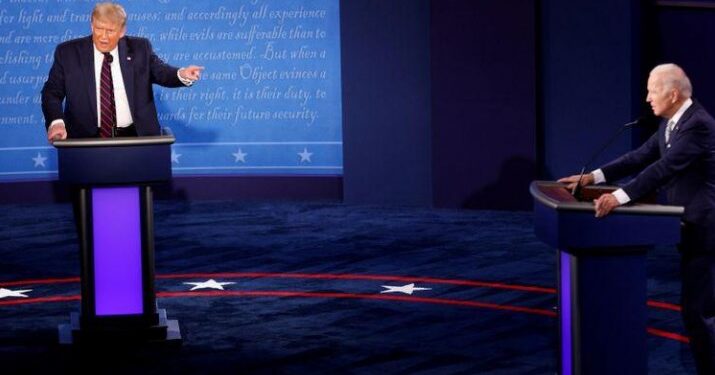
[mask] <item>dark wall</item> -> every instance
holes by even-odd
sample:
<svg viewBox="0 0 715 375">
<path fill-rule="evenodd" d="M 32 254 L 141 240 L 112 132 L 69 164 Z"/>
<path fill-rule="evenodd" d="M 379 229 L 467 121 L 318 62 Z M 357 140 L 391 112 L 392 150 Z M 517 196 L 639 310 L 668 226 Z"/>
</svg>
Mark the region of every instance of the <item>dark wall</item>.
<svg viewBox="0 0 715 375">
<path fill-rule="evenodd" d="M 435 207 L 497 208 L 502 209 L 527 209 L 532 205 L 527 186 L 536 174 L 536 28 L 535 1 L 529 0 L 493 1 L 442 0 L 432 1 L 431 34 L 433 190 Z"/>
<path fill-rule="evenodd" d="M 541 14 L 541 83 L 543 143 L 540 148 L 544 159 L 542 178 L 554 178 L 576 173 L 621 125 L 640 115 L 645 93 L 644 87 L 646 74 L 641 68 L 641 1 L 633 0 L 575 1 L 569 0 L 543 0 Z M 629 134 L 624 134 L 589 167 L 594 167 L 632 148 Z"/>
<path fill-rule="evenodd" d="M 480 2 L 465 0 L 415 1 L 350 0 L 341 2 L 344 151 L 344 201 L 350 203 L 410 204 L 445 207 L 498 208 L 529 208 L 528 183 L 535 174 L 535 6 L 532 1 Z"/>
<path fill-rule="evenodd" d="M 341 34 L 343 101 L 344 201 L 350 204 L 367 204 L 429 205 L 431 201 L 430 136 L 429 0 L 343 0 L 341 4 Z"/>
<path fill-rule="evenodd" d="M 715 113 L 715 47 L 715 1 L 701 1 L 701 6 L 656 6 L 654 11 L 656 19 L 657 32 L 653 33 L 653 38 L 657 40 L 655 54 L 657 63 L 673 62 L 679 65 L 686 71 L 693 85 L 693 96 L 703 104 L 711 113 Z"/>
<path fill-rule="evenodd" d="M 693 79 L 696 98 L 715 111 L 715 87 L 713 79 L 715 27 L 715 11 L 712 0 L 704 7 L 672 6 L 677 3 L 630 0 L 609 0 L 590 2 L 559 0 L 487 2 L 460 0 L 418 1 L 355 0 L 342 2 L 345 151 L 344 201 L 351 203 L 425 204 L 430 201 L 437 207 L 526 208 L 529 199 L 525 185 L 538 170 L 538 178 L 551 179 L 575 173 L 627 122 L 651 113 L 644 101 L 647 75 L 654 64 L 672 61 L 682 65 Z M 587 167 L 591 170 L 640 144 L 654 128 L 647 126 L 622 134 Z"/>
</svg>

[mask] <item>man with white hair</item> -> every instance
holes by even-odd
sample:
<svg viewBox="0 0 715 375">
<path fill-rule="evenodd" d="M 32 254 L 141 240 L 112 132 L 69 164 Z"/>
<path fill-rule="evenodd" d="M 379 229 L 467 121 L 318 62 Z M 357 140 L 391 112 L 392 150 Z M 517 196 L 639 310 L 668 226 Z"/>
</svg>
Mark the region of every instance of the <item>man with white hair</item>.
<svg viewBox="0 0 715 375">
<path fill-rule="evenodd" d="M 597 217 L 605 216 L 618 206 L 640 198 L 660 188 L 666 188 L 668 203 L 684 207 L 681 242 L 679 248 L 681 255 L 681 275 L 682 283 L 681 296 L 682 314 L 699 374 L 715 374 L 715 121 L 700 104 L 692 99 L 692 86 L 683 69 L 674 64 L 664 64 L 655 67 L 650 74 L 647 85 L 647 100 L 655 115 L 664 118 L 657 132 L 639 148 L 582 177 L 581 185 L 614 181 L 636 174 L 635 178 L 613 193 L 603 195 L 594 202 Z M 579 182 L 579 175 L 559 179 L 572 188 Z"/>
<path fill-rule="evenodd" d="M 42 90 L 42 108 L 49 141 L 71 138 L 158 135 L 160 130 L 153 94 L 153 84 L 169 87 L 189 86 L 199 78 L 203 67 L 193 65 L 180 69 L 166 64 L 153 52 L 150 42 L 145 38 L 125 36 L 127 15 L 123 7 L 117 3 L 106 2 L 95 5 L 91 18 L 91 35 L 62 43 L 55 50 L 54 61 Z"/>
</svg>

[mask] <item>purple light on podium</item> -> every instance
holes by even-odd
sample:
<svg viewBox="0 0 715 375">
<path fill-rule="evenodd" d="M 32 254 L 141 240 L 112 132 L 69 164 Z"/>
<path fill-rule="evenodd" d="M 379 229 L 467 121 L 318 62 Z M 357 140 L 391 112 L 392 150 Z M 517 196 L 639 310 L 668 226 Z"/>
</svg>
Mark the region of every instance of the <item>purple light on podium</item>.
<svg viewBox="0 0 715 375">
<path fill-rule="evenodd" d="M 570 255 L 564 251 L 560 251 L 560 291 L 559 295 L 561 299 L 559 309 L 561 328 L 561 339 L 562 375 L 572 375 L 572 338 L 571 285 L 571 270 Z"/>
<path fill-rule="evenodd" d="M 142 261 L 140 210 L 139 188 L 133 187 L 92 188 L 93 239 L 95 310 L 97 316 L 143 314 Z"/>
</svg>

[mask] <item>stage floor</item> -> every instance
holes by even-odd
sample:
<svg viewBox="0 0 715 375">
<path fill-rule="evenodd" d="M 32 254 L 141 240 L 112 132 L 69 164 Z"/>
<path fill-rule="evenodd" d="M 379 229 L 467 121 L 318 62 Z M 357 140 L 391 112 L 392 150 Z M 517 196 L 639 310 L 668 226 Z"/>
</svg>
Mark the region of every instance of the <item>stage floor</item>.
<svg viewBox="0 0 715 375">
<path fill-rule="evenodd" d="M 121 351 L 97 349 L 92 353 L 107 366 L 93 369 L 113 373 L 457 374 L 555 374 L 557 367 L 557 348 L 555 252 L 535 239 L 530 212 L 439 210 L 397 207 L 349 206 L 333 203 L 255 202 L 251 203 L 158 201 L 155 214 L 157 291 L 159 307 L 167 310 L 170 319 L 178 319 L 184 341 L 180 349 L 141 348 Z M 0 371 L 62 373 L 87 366 L 87 353 L 58 346 L 56 325 L 68 322 L 70 313 L 79 310 L 79 254 L 70 205 L 3 205 L 0 216 Z M 694 374 L 677 304 L 679 296 L 678 255 L 674 247 L 656 248 L 648 257 L 649 333 L 649 374 Z"/>
</svg>

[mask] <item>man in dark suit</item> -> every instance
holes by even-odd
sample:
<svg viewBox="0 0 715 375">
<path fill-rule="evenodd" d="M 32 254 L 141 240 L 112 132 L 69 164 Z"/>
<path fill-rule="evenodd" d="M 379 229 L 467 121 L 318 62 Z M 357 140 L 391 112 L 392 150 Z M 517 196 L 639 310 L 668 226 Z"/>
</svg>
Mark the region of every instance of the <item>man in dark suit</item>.
<svg viewBox="0 0 715 375">
<path fill-rule="evenodd" d="M 606 194 L 595 200 L 596 217 L 605 216 L 618 206 L 640 198 L 662 187 L 667 190 L 668 204 L 684 206 L 681 241 L 679 248 L 681 255 L 681 273 L 682 285 L 681 296 L 682 314 L 699 374 L 715 374 L 715 121 L 698 102 L 691 99 L 692 86 L 684 71 L 675 64 L 663 64 L 652 69 L 648 82 L 647 102 L 651 105 L 654 114 L 663 118 L 658 131 L 639 148 L 626 154 L 585 176 L 581 181 L 582 185 L 618 180 L 637 173 L 636 177 L 612 194 Z M 570 176 L 560 180 L 572 188 L 579 182 L 579 176 Z"/>
<path fill-rule="evenodd" d="M 92 35 L 62 43 L 56 49 L 52 66 L 42 91 L 42 107 L 49 140 L 90 137 L 133 136 L 159 135 L 160 129 L 153 94 L 152 84 L 157 84 L 168 87 L 189 86 L 199 79 L 202 68 L 194 65 L 179 69 L 166 64 L 154 54 L 150 42 L 143 38 L 125 36 L 127 15 L 121 5 L 110 3 L 100 3 L 95 6 L 91 19 Z"/>
</svg>

